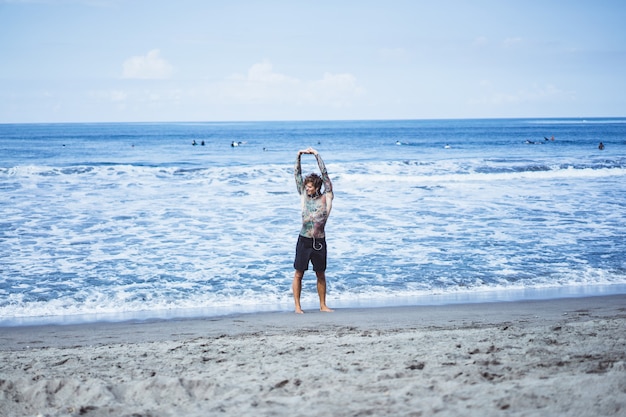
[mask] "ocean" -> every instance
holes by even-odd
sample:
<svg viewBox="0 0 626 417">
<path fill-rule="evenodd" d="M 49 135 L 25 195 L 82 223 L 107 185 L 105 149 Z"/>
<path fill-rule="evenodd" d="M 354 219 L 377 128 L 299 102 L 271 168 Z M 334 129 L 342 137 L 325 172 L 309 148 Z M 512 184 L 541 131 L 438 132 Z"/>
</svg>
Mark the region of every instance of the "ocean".
<svg viewBox="0 0 626 417">
<path fill-rule="evenodd" d="M 626 118 L 544 119 L 343 121 L 62 124 L 0 124 L 0 326 L 192 317 L 293 310 L 292 286 L 294 249 L 301 223 L 299 198 L 292 173 L 297 150 L 313 146 L 325 161 L 336 195 L 326 230 L 329 255 L 327 275 L 329 307 L 339 308 L 472 302 L 626 293 Z M 304 276 L 302 299 L 304 311 L 318 308 L 314 273 L 310 269 Z M 317 170 L 313 156 L 303 155 L 303 173 Z"/>
</svg>

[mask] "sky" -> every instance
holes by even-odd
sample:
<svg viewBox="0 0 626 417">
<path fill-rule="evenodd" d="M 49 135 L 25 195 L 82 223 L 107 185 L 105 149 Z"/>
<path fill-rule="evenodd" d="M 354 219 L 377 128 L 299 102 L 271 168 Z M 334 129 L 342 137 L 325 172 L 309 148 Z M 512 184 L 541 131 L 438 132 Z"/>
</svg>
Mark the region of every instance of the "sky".
<svg viewBox="0 0 626 417">
<path fill-rule="evenodd" d="M 431 0 L 331 0 L 246 0 L 0 0 L 0 123 L 223 121 L 418 119 L 561 117 L 626 117 L 626 0 Z"/>
</svg>

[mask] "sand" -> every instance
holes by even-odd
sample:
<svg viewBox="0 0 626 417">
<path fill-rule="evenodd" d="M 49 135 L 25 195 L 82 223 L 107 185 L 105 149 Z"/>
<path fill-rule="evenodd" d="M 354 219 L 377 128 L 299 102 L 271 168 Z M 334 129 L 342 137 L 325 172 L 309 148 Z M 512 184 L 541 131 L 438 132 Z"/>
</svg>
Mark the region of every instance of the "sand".
<svg viewBox="0 0 626 417">
<path fill-rule="evenodd" d="M 0 328 L 0 416 L 460 416 L 626 416 L 626 295 L 551 300 L 435 306 L 359 309 L 340 309 L 333 313 L 309 312 L 304 315 L 283 312 L 200 319 Z"/>
</svg>

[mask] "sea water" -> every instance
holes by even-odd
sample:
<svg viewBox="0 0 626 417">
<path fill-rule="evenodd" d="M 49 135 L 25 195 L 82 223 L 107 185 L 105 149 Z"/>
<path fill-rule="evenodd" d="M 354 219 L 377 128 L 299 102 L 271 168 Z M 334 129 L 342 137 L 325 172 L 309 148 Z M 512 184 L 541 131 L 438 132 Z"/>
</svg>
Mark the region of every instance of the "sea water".
<svg viewBox="0 0 626 417">
<path fill-rule="evenodd" d="M 336 194 L 326 231 L 328 246 L 328 302 L 331 307 L 361 307 L 546 297 L 626 292 L 626 118 L 594 119 L 529 119 L 196 123 L 52 124 L 0 124 L 0 325 L 214 315 L 264 311 L 290 311 L 293 307 L 291 288 L 295 244 L 301 224 L 299 198 L 292 173 L 297 151 L 313 145 L 324 159 Z M 305 309 L 318 308 L 314 272 L 305 273 L 302 301 Z M 318 170 L 313 156 L 302 156 L 304 174 Z"/>
</svg>

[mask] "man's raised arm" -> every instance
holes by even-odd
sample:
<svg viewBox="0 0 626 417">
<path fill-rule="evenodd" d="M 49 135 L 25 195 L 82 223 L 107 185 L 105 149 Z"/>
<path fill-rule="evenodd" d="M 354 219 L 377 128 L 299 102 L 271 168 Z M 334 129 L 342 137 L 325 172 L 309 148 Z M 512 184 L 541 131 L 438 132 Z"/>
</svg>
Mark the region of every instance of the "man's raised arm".
<svg viewBox="0 0 626 417">
<path fill-rule="evenodd" d="M 333 193 L 332 184 L 323 160 L 317 151 L 313 150 L 313 153 L 316 157 L 321 174 L 325 190 L 325 192 L 331 194 L 331 198 L 332 196 L 332 191 Z"/>
<path fill-rule="evenodd" d="M 301 155 L 306 152 L 304 151 L 299 151 L 297 155 L 297 156 L 294 168 L 294 173 L 297 190 L 299 194 L 302 194 L 304 185 L 303 182 L 301 166 Z"/>
</svg>

